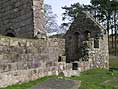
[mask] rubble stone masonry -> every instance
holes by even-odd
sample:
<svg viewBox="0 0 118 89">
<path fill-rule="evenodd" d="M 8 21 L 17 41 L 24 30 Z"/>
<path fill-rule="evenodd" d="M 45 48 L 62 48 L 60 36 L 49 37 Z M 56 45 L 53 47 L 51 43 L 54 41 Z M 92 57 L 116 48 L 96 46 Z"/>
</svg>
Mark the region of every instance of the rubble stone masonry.
<svg viewBox="0 0 118 89">
<path fill-rule="evenodd" d="M 44 35 L 44 26 L 42 21 L 44 21 L 43 14 L 43 0 L 1 0 L 0 3 L 0 34 L 11 36 L 11 35 L 16 37 L 25 38 L 33 38 L 35 36 L 39 33 L 41 34 L 42 32 Z"/>
<path fill-rule="evenodd" d="M 43 39 L 33 40 L 35 39 L 23 39 L 4 37 L 0 37 L 0 87 L 4 87 L 5 86 L 28 81 L 36 79 L 40 77 L 51 75 L 56 75 L 63 71 L 67 70 L 67 71 L 71 69 L 71 65 L 67 67 L 66 63 L 64 62 L 58 62 L 58 57 L 61 56 L 61 59 L 65 60 L 64 53 L 65 52 L 64 45 L 65 43 L 63 39 L 52 38 L 47 40 Z M 66 73 L 66 75 L 68 74 L 69 76 L 69 73 Z"/>
</svg>

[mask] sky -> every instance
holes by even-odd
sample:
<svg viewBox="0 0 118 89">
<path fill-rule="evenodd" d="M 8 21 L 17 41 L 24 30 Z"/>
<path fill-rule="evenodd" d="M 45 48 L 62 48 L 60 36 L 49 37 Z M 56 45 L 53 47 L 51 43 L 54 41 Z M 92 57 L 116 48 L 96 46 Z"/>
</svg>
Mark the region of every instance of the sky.
<svg viewBox="0 0 118 89">
<path fill-rule="evenodd" d="M 62 14 L 64 11 L 61 7 L 65 6 L 66 4 L 68 6 L 74 3 L 79 2 L 81 4 L 89 4 L 90 2 L 90 0 L 44 0 L 44 3 L 47 4 L 51 5 L 53 10 L 54 14 L 57 14 L 58 18 L 57 19 L 57 23 L 60 25 L 62 22 Z"/>
</svg>

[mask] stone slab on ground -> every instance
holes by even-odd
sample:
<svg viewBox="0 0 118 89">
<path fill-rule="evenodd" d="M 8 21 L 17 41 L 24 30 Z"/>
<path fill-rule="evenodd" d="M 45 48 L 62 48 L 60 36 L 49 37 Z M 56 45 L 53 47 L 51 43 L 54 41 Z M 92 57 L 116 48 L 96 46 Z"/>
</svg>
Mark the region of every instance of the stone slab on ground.
<svg viewBox="0 0 118 89">
<path fill-rule="evenodd" d="M 80 85 L 80 81 L 69 80 L 59 79 L 50 79 L 34 86 L 31 88 L 29 89 L 78 89 Z"/>
</svg>

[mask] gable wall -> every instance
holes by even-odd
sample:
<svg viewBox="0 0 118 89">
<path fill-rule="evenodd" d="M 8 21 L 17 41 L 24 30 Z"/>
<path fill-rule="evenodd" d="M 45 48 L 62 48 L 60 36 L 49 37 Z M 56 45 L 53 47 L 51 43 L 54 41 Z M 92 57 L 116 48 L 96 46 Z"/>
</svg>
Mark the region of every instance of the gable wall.
<svg viewBox="0 0 118 89">
<path fill-rule="evenodd" d="M 101 27 L 96 21 L 92 21 L 95 19 L 92 19 L 84 13 L 82 13 L 82 15 L 81 14 L 80 12 L 79 16 L 83 16 L 84 17 L 78 17 L 72 24 L 66 34 L 66 44 L 65 42 L 66 48 L 66 61 L 72 63 L 77 62 L 78 64 L 78 68 L 82 71 L 87 70 L 85 69 L 96 68 L 108 68 L 109 66 L 109 60 L 108 43 L 108 38 L 106 30 Z M 99 48 L 94 48 L 95 44 L 94 43 L 96 38 L 96 34 L 99 34 L 99 39 L 98 37 L 99 44 Z M 85 33 L 83 32 L 88 31 L 90 32 L 90 37 L 86 37 Z M 75 36 L 75 33 L 78 33 L 78 36 Z M 82 56 L 83 54 L 87 53 L 87 55 Z M 87 44 L 85 48 L 84 42 L 85 43 Z M 88 40 L 85 40 L 85 38 L 88 38 Z M 84 52 L 82 52 L 83 50 Z M 86 60 L 88 61 L 85 61 Z"/>
</svg>

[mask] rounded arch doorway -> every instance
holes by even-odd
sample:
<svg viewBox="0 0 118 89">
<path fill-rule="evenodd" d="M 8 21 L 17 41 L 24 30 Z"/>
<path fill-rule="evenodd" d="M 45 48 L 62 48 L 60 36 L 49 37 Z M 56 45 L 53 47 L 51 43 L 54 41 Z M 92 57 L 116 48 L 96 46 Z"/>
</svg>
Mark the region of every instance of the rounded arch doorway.
<svg viewBox="0 0 118 89">
<path fill-rule="evenodd" d="M 14 37 L 16 36 L 12 33 L 7 33 L 6 36 L 13 37 Z"/>
<path fill-rule="evenodd" d="M 9 28 L 7 29 L 6 29 L 4 33 L 5 33 L 5 36 L 14 37 L 16 37 L 16 33 L 15 33 L 14 29 Z"/>
</svg>

